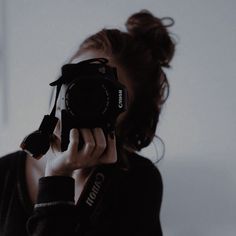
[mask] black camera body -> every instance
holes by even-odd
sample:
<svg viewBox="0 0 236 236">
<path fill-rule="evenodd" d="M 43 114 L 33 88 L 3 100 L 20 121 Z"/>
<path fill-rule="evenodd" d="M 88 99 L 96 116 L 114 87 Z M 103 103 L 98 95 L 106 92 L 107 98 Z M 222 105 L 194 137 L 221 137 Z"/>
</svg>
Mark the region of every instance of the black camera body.
<svg viewBox="0 0 236 236">
<path fill-rule="evenodd" d="M 108 60 L 104 58 L 95 58 L 93 59 L 83 61 L 76 64 L 67 64 L 62 67 L 62 76 L 57 80 L 49 84 L 52 86 L 56 86 L 57 90 L 54 106 L 50 115 L 45 116 L 41 124 L 39 129 L 26 137 L 21 144 L 21 148 L 31 154 L 33 157 L 38 158 L 44 155 L 47 151 L 50 145 L 49 142 L 55 128 L 57 120 L 55 116 L 57 106 L 59 106 L 61 110 L 61 151 L 66 151 L 69 143 L 69 133 L 72 128 L 88 128 L 92 129 L 96 127 L 102 128 L 105 134 L 105 135 L 115 130 L 115 125 L 118 115 L 127 110 L 128 98 L 128 93 L 126 87 L 118 81 L 116 68 L 108 65 Z M 39 143 L 37 144 L 38 140 L 42 140 L 48 144 L 43 144 L 44 148 L 41 148 Z M 79 149 L 83 146 L 83 140 L 80 139 Z"/>
<path fill-rule="evenodd" d="M 116 69 L 105 64 L 108 62 L 103 60 L 101 61 L 90 61 L 90 63 L 82 62 L 78 64 L 69 64 L 62 67 L 62 79 L 63 83 L 61 89 L 59 101 L 59 105 L 61 109 L 61 149 L 62 151 L 66 150 L 69 143 L 69 133 L 72 128 L 93 128 L 98 127 L 102 128 L 105 134 L 112 132 L 115 128 L 115 123 L 119 114 L 127 110 L 127 105 L 128 97 L 127 90 L 124 85 L 119 82 L 117 76 Z"/>
</svg>

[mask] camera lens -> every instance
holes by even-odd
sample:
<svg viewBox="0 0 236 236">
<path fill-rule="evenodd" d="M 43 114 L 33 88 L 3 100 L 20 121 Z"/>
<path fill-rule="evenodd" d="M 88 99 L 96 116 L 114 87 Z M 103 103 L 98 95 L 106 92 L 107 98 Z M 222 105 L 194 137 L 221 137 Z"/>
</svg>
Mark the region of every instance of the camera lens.
<svg viewBox="0 0 236 236">
<path fill-rule="evenodd" d="M 71 83 L 68 87 L 65 98 L 66 100 L 66 106 L 67 110 L 71 113 L 71 115 L 78 117 L 94 117 L 104 115 L 108 109 L 110 99 L 109 98 L 109 92 L 107 88 L 103 83 L 96 81 L 96 79 L 90 79 L 92 80 L 87 79 L 89 80 L 79 81 L 75 81 Z"/>
</svg>

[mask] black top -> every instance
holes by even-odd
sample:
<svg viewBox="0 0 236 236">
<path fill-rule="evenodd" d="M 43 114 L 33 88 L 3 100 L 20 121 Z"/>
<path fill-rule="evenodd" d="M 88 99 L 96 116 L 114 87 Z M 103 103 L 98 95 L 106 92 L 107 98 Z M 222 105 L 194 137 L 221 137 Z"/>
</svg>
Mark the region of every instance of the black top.
<svg viewBox="0 0 236 236">
<path fill-rule="evenodd" d="M 53 235 L 62 236 L 88 236 L 113 235 L 126 236 L 131 235 L 154 236 L 161 236 L 162 232 L 159 217 L 163 190 L 162 179 L 160 173 L 156 167 L 151 161 L 139 155 L 130 153 L 128 158 L 129 166 L 129 170 L 119 172 L 111 171 L 118 178 L 113 178 L 102 199 L 99 200 L 99 205 L 87 225 L 86 217 L 80 213 L 84 210 L 80 203 L 83 198 L 85 190 L 84 189 L 78 202 L 74 204 L 74 179 L 70 177 L 56 176 L 44 177 L 39 180 L 39 190 L 37 204 L 33 206 L 28 193 L 26 184 L 25 169 L 26 154 L 22 150 L 0 158 L 0 236 L 24 236 L 28 235 L 41 236 Z M 95 194 L 98 189 L 94 188 Z"/>
</svg>

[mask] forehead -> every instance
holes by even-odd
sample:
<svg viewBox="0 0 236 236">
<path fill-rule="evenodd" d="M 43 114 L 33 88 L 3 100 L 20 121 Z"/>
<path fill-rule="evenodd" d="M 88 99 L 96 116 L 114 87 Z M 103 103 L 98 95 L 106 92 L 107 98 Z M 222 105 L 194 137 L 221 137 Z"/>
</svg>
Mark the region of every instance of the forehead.
<svg viewBox="0 0 236 236">
<path fill-rule="evenodd" d="M 111 58 L 104 54 L 103 52 L 95 50 L 88 50 L 84 51 L 84 52 L 80 54 L 72 60 L 72 63 L 76 63 L 81 62 L 81 61 L 90 59 L 95 58 L 99 58 L 101 57 L 106 58 L 110 61 Z"/>
</svg>

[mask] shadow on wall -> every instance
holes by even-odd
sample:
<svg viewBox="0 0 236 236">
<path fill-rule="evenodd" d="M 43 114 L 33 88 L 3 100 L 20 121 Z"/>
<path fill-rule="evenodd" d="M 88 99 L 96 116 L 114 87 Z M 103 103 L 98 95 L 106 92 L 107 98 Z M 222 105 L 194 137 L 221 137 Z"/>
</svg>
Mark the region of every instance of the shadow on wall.
<svg viewBox="0 0 236 236">
<path fill-rule="evenodd" d="M 202 160 L 207 160 L 203 158 L 196 158 L 194 162 L 192 157 L 190 161 L 181 161 L 177 162 L 172 160 L 165 159 L 160 170 L 163 176 L 164 190 L 163 202 L 161 216 L 164 234 L 170 236 L 222 236 L 234 236 L 236 232 L 236 181 L 234 171 L 236 165 L 233 166 L 223 161 L 200 161 Z"/>
</svg>

